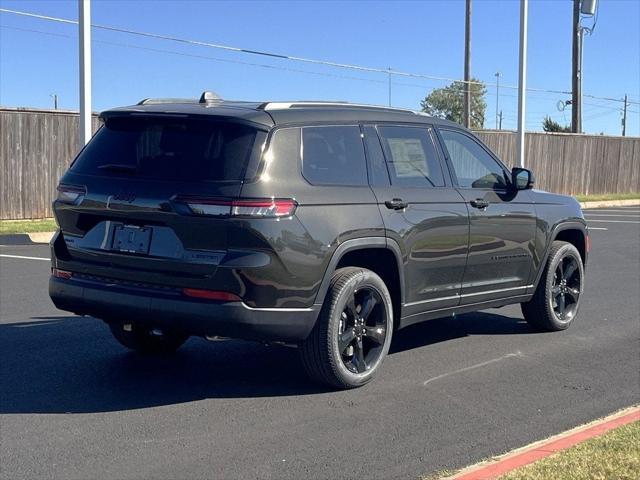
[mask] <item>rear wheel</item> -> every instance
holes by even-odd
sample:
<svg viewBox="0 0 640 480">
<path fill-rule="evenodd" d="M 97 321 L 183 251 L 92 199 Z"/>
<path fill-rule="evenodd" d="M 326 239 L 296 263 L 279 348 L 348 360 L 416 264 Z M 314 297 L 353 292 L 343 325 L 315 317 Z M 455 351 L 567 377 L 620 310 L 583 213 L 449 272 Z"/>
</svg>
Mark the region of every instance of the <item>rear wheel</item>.
<svg viewBox="0 0 640 480">
<path fill-rule="evenodd" d="M 156 328 L 148 327 L 132 323 L 110 323 L 109 326 L 112 333 L 116 340 L 122 345 L 132 350 L 147 354 L 167 354 L 174 353 L 188 339 L 188 335 Z"/>
<path fill-rule="evenodd" d="M 362 268 L 348 267 L 337 270 L 333 277 L 322 309 L 313 331 L 301 346 L 301 355 L 305 369 L 311 378 L 319 382 L 338 388 L 353 388 L 363 385 L 371 380 L 380 367 L 389 349 L 393 328 L 392 302 L 387 288 L 382 279 L 373 272 Z"/>
<path fill-rule="evenodd" d="M 533 297 L 530 301 L 521 304 L 523 314 L 526 321 L 537 329 L 547 331 L 555 331 L 567 329 L 577 315 L 584 284 L 584 270 L 582 260 L 579 252 L 572 244 L 560 241 L 554 241 L 551 247 L 546 266 Z"/>
</svg>

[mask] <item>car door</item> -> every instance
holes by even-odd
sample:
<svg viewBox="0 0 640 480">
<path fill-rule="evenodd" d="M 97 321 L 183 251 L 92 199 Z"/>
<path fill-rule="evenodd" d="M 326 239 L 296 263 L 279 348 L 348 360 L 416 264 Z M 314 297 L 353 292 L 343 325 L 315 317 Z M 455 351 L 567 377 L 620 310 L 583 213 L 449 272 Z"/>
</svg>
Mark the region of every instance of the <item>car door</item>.
<svg viewBox="0 0 640 480">
<path fill-rule="evenodd" d="M 511 188 L 510 173 L 481 142 L 464 130 L 452 128 L 439 128 L 438 133 L 456 188 L 467 203 L 470 222 L 468 258 L 463 280 L 461 304 L 471 304 L 525 293 L 535 253 L 535 231 L 536 217 L 530 191 Z"/>
<path fill-rule="evenodd" d="M 363 129 L 369 165 L 369 180 L 375 194 L 384 223 L 387 237 L 396 241 L 402 250 L 405 261 L 405 287 L 403 317 L 415 315 L 428 310 L 434 310 L 458 305 L 468 246 L 468 213 L 462 198 L 453 187 L 447 170 L 435 146 L 433 128 L 428 125 L 411 126 L 403 125 L 364 125 Z"/>
</svg>

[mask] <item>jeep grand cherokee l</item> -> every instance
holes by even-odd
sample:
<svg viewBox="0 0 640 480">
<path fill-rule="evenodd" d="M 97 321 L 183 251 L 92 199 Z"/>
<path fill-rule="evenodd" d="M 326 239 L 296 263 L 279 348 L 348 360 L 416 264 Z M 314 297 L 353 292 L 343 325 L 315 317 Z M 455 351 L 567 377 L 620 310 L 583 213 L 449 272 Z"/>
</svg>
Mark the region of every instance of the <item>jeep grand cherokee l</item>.
<svg viewBox="0 0 640 480">
<path fill-rule="evenodd" d="M 51 299 L 59 309 L 103 319 L 121 345 L 145 353 L 175 352 L 190 335 L 230 337 L 299 345 L 304 367 L 313 379 L 338 388 L 358 387 L 372 379 L 387 354 L 393 332 L 416 322 L 520 302 L 525 320 L 540 330 L 563 330 L 571 324 L 578 311 L 589 244 L 587 228 L 578 203 L 572 198 L 534 190 L 531 171 L 507 167 L 468 130 L 448 121 L 393 108 L 324 102 L 260 103 L 223 101 L 206 92 L 199 101 L 145 100 L 136 105 L 102 112 L 103 125 L 61 179 L 53 209 L 60 228 L 52 241 Z"/>
</svg>

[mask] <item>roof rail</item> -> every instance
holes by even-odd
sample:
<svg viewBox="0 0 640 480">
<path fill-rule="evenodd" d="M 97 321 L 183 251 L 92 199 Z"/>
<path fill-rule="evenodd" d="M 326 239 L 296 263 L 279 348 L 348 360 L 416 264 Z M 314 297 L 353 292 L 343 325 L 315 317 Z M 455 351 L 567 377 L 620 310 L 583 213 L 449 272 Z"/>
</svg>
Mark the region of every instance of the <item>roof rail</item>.
<svg viewBox="0 0 640 480">
<path fill-rule="evenodd" d="M 197 103 L 197 100 L 193 98 L 146 98 L 139 101 L 136 105 L 147 105 L 166 104 L 189 103 Z"/>
<path fill-rule="evenodd" d="M 222 98 L 214 92 L 210 91 L 204 91 L 198 100 L 194 98 L 146 98 L 139 101 L 136 105 L 147 105 L 191 103 L 203 103 L 207 104 L 223 100 Z"/>
<path fill-rule="evenodd" d="M 298 101 L 296 102 L 266 102 L 257 107 L 260 110 L 268 111 L 292 109 L 296 108 L 319 107 L 317 108 L 329 107 L 362 108 L 397 111 L 415 114 L 421 113 L 410 109 L 395 107 L 376 105 L 351 103 L 347 102 L 327 101 Z"/>
</svg>

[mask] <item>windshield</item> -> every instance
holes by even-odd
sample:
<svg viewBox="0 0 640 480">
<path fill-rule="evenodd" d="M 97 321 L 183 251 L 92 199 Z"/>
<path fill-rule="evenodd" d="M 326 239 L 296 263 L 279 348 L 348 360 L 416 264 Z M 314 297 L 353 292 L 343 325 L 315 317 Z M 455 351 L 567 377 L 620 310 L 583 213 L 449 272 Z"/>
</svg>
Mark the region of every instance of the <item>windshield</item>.
<svg viewBox="0 0 640 480">
<path fill-rule="evenodd" d="M 190 118 L 114 117 L 108 119 L 72 165 L 72 172 L 97 175 L 135 176 L 142 178 L 177 181 L 216 181 L 237 182 L 242 181 L 248 164 L 257 161 L 266 133 L 245 125 Z"/>
</svg>

